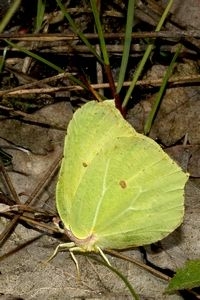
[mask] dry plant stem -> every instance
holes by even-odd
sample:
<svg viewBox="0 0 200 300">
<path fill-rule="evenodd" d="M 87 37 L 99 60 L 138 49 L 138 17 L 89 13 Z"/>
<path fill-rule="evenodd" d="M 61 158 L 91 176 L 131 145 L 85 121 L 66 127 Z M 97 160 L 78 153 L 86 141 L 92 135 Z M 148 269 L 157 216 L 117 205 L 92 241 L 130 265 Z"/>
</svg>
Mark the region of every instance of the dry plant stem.
<svg viewBox="0 0 200 300">
<path fill-rule="evenodd" d="M 5 229 L 1 232 L 0 237 L 0 249 L 9 237 L 17 225 L 18 223 L 18 221 L 20 217 L 21 216 L 18 215 L 14 216 L 12 220 L 6 225 Z"/>
<path fill-rule="evenodd" d="M 109 84 L 113 99 L 114 98 L 115 98 L 116 89 L 115 86 L 113 76 L 111 70 L 110 65 L 104 65 L 104 68 Z"/>
<path fill-rule="evenodd" d="M 0 257 L 0 262 L 12 255 L 16 253 L 24 248 L 28 246 L 37 240 L 41 238 L 44 234 L 39 234 L 39 235 L 29 240 L 21 245 L 17 246 L 17 247 L 6 253 Z"/>
<path fill-rule="evenodd" d="M 56 43 L 52 43 L 49 45 L 43 45 L 42 49 L 39 48 L 35 51 L 40 51 L 44 54 L 49 53 L 64 53 L 66 56 L 66 52 L 69 56 L 75 56 L 75 53 L 80 54 L 84 60 L 85 57 L 90 58 L 94 57 L 93 56 L 89 51 L 87 47 L 83 45 L 75 45 L 72 50 L 72 48 L 63 41 L 58 45 Z M 143 53 L 146 49 L 146 45 L 144 44 L 136 44 L 136 43 L 131 45 L 130 50 L 130 57 L 134 58 L 135 57 L 141 57 Z M 107 44 L 107 49 L 109 54 L 112 55 L 121 55 L 123 51 L 123 45 L 119 44 L 111 45 L 112 44 Z M 196 52 L 194 48 L 195 47 L 189 48 L 187 46 L 183 48 L 183 50 L 181 54 L 183 57 L 187 55 L 196 55 L 197 50 Z M 164 44 L 160 46 L 160 51 L 174 53 L 174 49 L 171 45 L 167 44 Z M 18 58 L 12 58 L 14 59 L 9 59 L 9 63 L 10 62 L 16 63 L 17 59 Z M 27 42 L 26 49 L 27 50 L 31 50 Z M 11 50 L 17 52 L 20 51 L 16 48 L 15 48 Z M 0 50 L 4 50 L 1 48 L 0 46 Z"/>
<path fill-rule="evenodd" d="M 97 82 L 98 84 L 102 84 L 103 82 L 103 70 L 102 66 L 98 60 L 96 62 L 96 68 L 97 78 Z M 95 49 L 96 47 L 96 51 L 100 57 L 101 55 L 101 50 L 99 44 L 96 44 Z M 98 1 L 97 5 L 99 13 L 101 10 L 101 1 L 102 0 Z M 100 88 L 98 92 L 102 95 L 104 95 L 104 90 Z M 94 27 L 94 30 L 97 35 L 95 28 L 95 25 Z"/>
<path fill-rule="evenodd" d="M 43 28 L 42 29 L 42 24 L 44 16 L 45 6 L 45 2 L 43 1 L 36 1 L 38 2 L 37 7 L 36 21 L 35 26 L 34 32 L 36 33 L 40 31 L 41 29 L 46 32 L 45 30 L 48 30 L 48 25 Z M 22 72 L 24 73 L 28 73 L 28 72 L 31 67 L 32 61 L 33 63 L 33 58 L 29 56 L 28 56 L 24 58 L 24 60 L 22 68 Z M 39 41 L 33 41 L 31 47 L 32 45 L 32 49 L 31 50 L 38 47 L 38 44 L 41 42 Z"/>
<path fill-rule="evenodd" d="M 60 231 L 55 227 L 51 227 L 53 226 L 43 223 L 39 222 L 41 221 L 36 221 L 33 216 L 33 218 L 29 216 L 19 215 L 20 223 L 21 221 L 25 222 L 31 226 L 38 230 L 44 229 L 45 231 L 45 233 L 50 232 L 50 234 L 60 233 Z M 13 218 L 13 214 L 9 213 L 3 213 L 2 216 L 8 219 L 9 219 Z"/>
<path fill-rule="evenodd" d="M 1 213 L 3 214 L 9 212 L 13 213 L 11 212 L 17 213 L 15 212 L 22 213 L 20 212 L 27 213 L 35 213 L 42 217 L 43 216 L 47 216 L 47 212 L 42 210 L 37 209 L 30 206 L 28 206 L 24 204 L 13 204 L 13 202 L 8 198 L 4 195 L 3 200 L 5 201 L 2 203 L 1 204 L 2 196 L 0 192 L 0 215 Z M 11 201 L 12 203 L 10 203 Z M 49 217 L 49 214 L 48 215 Z"/>
<path fill-rule="evenodd" d="M 83 74 L 80 74 L 79 76 L 79 80 L 81 80 L 85 86 L 85 88 L 86 86 L 89 92 L 90 90 L 90 93 L 95 97 L 93 98 L 100 102 L 102 101 L 102 99 L 100 95 L 98 93 L 92 86 L 87 79 Z"/>
<path fill-rule="evenodd" d="M 115 99 L 115 104 L 116 108 L 118 108 L 122 114 L 123 116 L 124 114 L 122 107 L 122 104 L 120 98 L 120 97 L 116 92 L 116 82 L 115 84 L 114 80 L 110 66 L 111 65 L 104 65 L 104 69 L 106 73 L 108 81 L 109 81 L 109 87 L 111 91 L 112 95 L 112 98 Z"/>
<path fill-rule="evenodd" d="M 66 34 L 58 33 L 54 34 L 50 33 L 49 34 L 45 33 L 37 34 L 24 34 L 22 35 L 17 33 L 15 34 L 0 34 L 0 40 L 9 39 L 21 41 L 40 41 L 45 42 L 66 41 L 72 41 L 80 39 L 75 35 L 73 34 Z M 200 39 L 200 34 L 199 30 L 194 30 L 196 29 L 190 30 L 183 30 L 177 29 L 173 31 L 169 30 L 156 32 L 133 32 L 132 34 L 132 38 L 134 39 L 151 38 L 172 38 L 176 39 L 187 38 L 191 38 L 189 37 Z M 124 37 L 124 33 L 104 33 L 104 37 L 109 40 L 116 39 L 123 39 Z M 93 39 L 98 39 L 98 35 L 95 33 L 85 33 L 85 35 L 88 39 L 92 40 Z"/>
<path fill-rule="evenodd" d="M 19 215 L 16 216 L 10 221 L 2 232 L 1 231 L 0 238 L 0 248 L 4 244 L 7 239 L 11 234 L 17 224 L 17 223 L 19 219 Z M 8 188 L 9 188 L 11 195 L 14 201 L 18 204 L 20 204 L 20 201 L 12 183 L 9 176 L 8 175 L 3 165 L 1 165 L 1 171 L 2 173 Z"/>
<path fill-rule="evenodd" d="M 20 204 L 21 204 L 20 200 L 17 193 L 16 192 L 16 191 L 8 174 L 6 170 L 5 169 L 3 164 L 0 165 L 0 166 L 2 174 L 9 190 L 11 194 L 12 199 L 15 203 Z"/>
<path fill-rule="evenodd" d="M 60 161 L 62 157 L 61 153 L 51 166 L 40 182 L 38 184 L 35 189 L 32 193 L 28 199 L 25 203 L 25 205 L 28 205 L 35 200 L 36 196 L 37 197 L 44 187 L 49 181 L 57 169 Z M 21 213 L 13 218 L 11 222 L 9 223 L 1 234 L 0 237 L 0 246 L 2 246 L 10 235 L 11 233 L 17 225 L 18 222 L 20 217 L 23 213 Z M 21 202 L 17 203 L 20 204 L 20 203 Z"/>
<path fill-rule="evenodd" d="M 75 75 L 74 74 L 68 73 L 63 73 L 50 77 L 40 80 L 33 80 L 35 81 L 27 84 L 26 84 L 10 89 L 9 89 L 2 91 L 1 89 L 0 93 L 0 97 L 1 96 L 8 94 L 8 93 L 18 91 L 24 89 L 33 88 L 35 86 L 41 86 L 45 84 L 50 83 L 57 80 L 67 78 L 71 75 Z M 12 72 L 14 71 L 12 70 L 11 70 Z"/>
<path fill-rule="evenodd" d="M 6 62 L 5 65 L 5 70 L 15 75 L 21 84 L 27 84 L 31 83 L 30 84 L 38 81 L 38 80 L 20 71 L 15 68 L 10 66 L 10 64 Z M 39 87 L 50 87 L 48 86 L 50 85 L 42 83 L 44 84 L 38 84 Z M 17 60 L 16 63 L 18 63 Z"/>
<path fill-rule="evenodd" d="M 60 87 L 38 88 L 37 88 L 28 89 L 28 87 L 32 87 L 39 84 L 39 81 L 33 83 L 20 86 L 12 89 L 1 91 L 0 92 L 0 96 L 4 95 L 11 96 L 16 95 L 46 93 L 53 93 L 63 91 L 78 91 L 83 90 L 83 88 L 77 85 L 66 86 Z M 176 77 L 178 76 L 173 76 L 169 79 L 170 87 L 192 83 L 199 83 L 200 81 L 200 75 L 187 75 L 189 76 Z M 158 88 L 161 84 L 163 79 L 157 79 L 155 80 L 138 80 L 136 84 L 137 85 L 153 87 L 157 86 Z M 109 83 L 104 83 L 100 84 L 90 84 L 93 89 L 107 88 L 111 88 L 110 87 Z M 65 77 L 64 74 L 59 74 L 59 75 L 49 78 L 40 81 L 42 82 L 45 80 L 45 82 L 50 82 L 56 79 L 56 77 L 60 78 Z M 126 87 L 130 86 L 131 82 L 126 80 L 122 86 Z M 10 111 L 14 111 L 13 110 L 12 108 L 5 107 L 1 105 L 0 108 Z M 26 116 L 31 116 L 28 114 L 24 113 L 20 112 Z M 114 82 L 115 86 L 117 85 L 116 81 L 115 83 Z"/>
<path fill-rule="evenodd" d="M 103 73 L 102 66 L 97 60 L 96 65 L 97 79 L 97 83 L 100 84 L 104 83 L 103 82 Z M 96 50 L 99 55 L 100 55 L 100 49 L 98 43 L 96 46 Z M 99 89 L 98 93 L 99 92 L 102 95 L 104 95 L 104 89 Z"/>
<path fill-rule="evenodd" d="M 122 254 L 122 253 L 112 250 L 106 250 L 105 252 L 111 255 L 122 259 L 133 263 L 138 266 L 144 269 L 154 275 L 166 281 L 170 281 L 168 280 L 172 279 L 168 276 L 156 270 L 151 267 L 147 266 L 147 265 L 140 262 L 139 261 Z"/>
<path fill-rule="evenodd" d="M 25 203 L 27 205 L 28 205 L 35 200 L 37 196 L 41 193 L 43 189 L 51 179 L 54 174 L 56 171 L 62 158 L 62 154 L 59 154 L 57 158 L 52 164 L 42 179 L 43 180 L 40 180 L 34 191 L 32 193 L 28 199 Z"/>
</svg>

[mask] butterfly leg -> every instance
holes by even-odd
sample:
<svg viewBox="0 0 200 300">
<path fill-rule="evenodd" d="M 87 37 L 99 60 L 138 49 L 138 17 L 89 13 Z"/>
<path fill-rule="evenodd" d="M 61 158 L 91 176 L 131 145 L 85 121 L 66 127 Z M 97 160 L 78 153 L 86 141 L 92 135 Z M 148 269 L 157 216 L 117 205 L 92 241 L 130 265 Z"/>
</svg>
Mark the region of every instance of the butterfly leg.
<svg viewBox="0 0 200 300">
<path fill-rule="evenodd" d="M 73 252 L 74 251 L 79 251 L 79 249 L 77 249 L 76 247 L 74 248 L 69 249 L 70 254 L 72 258 L 72 259 L 74 262 L 76 266 L 78 279 L 80 282 L 80 271 L 78 262 Z"/>
<path fill-rule="evenodd" d="M 71 243 L 67 243 L 59 244 L 56 248 L 52 255 L 51 255 L 49 259 L 47 259 L 46 263 L 47 263 L 53 259 L 57 254 L 59 251 L 65 250 L 67 250 L 65 249 L 70 250 L 71 247 L 74 247 L 75 244 L 72 242 Z"/>
<path fill-rule="evenodd" d="M 106 263 L 110 266 L 111 266 L 111 264 L 108 259 L 107 257 L 101 249 L 102 248 L 98 247 L 97 248 L 100 254 Z"/>
</svg>

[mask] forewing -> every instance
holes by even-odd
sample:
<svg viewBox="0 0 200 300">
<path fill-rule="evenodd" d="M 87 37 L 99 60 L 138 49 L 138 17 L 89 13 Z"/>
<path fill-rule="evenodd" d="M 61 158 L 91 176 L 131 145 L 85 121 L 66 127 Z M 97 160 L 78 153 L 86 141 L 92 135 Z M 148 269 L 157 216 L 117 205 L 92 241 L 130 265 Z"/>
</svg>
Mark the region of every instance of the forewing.
<svg viewBox="0 0 200 300">
<path fill-rule="evenodd" d="M 69 226 L 69 221 L 68 217 L 70 213 L 72 203 L 75 195 L 87 168 L 98 152 L 111 140 L 116 137 L 137 135 L 134 129 L 122 117 L 119 112 L 114 106 L 114 101 L 106 101 L 99 103 L 95 101 L 91 101 L 83 106 L 75 112 L 73 118 L 68 127 L 64 148 L 64 156 L 62 162 L 56 189 L 56 203 L 58 212 L 67 229 Z"/>
</svg>

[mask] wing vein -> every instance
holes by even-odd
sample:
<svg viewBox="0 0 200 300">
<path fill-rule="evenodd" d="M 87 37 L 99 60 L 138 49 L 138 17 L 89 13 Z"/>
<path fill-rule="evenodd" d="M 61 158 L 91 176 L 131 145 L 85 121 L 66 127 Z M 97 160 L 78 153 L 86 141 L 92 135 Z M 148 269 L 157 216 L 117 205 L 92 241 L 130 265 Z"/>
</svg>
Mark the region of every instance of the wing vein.
<svg viewBox="0 0 200 300">
<path fill-rule="evenodd" d="M 93 232 L 99 213 L 102 202 L 104 198 L 104 196 L 107 190 L 106 182 L 107 178 L 108 172 L 110 161 L 110 159 L 109 159 L 106 164 L 105 172 L 103 178 L 102 185 L 102 189 L 101 189 L 102 191 L 100 196 L 98 202 L 95 213 L 92 226 L 91 231 L 92 232 Z"/>
</svg>

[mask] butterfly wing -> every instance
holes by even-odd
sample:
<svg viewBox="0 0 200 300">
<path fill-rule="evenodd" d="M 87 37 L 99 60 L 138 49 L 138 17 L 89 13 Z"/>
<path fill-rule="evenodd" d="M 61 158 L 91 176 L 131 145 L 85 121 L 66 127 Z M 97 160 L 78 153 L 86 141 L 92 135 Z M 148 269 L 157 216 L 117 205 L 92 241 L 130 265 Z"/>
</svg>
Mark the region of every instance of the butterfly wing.
<svg viewBox="0 0 200 300">
<path fill-rule="evenodd" d="M 151 139 L 142 135 L 138 134 L 134 136 L 112 138 L 93 158 L 93 159 L 87 167 L 75 194 L 71 208 L 70 217 L 70 229 L 75 236 L 80 239 L 84 239 L 90 236 L 94 236 L 96 241 L 96 245 L 102 249 L 107 248 L 123 249 L 129 247 L 147 244 L 160 240 L 174 230 L 183 221 L 184 207 L 184 186 L 188 177 L 166 153 Z"/>
<path fill-rule="evenodd" d="M 109 100 L 100 103 L 93 101 L 89 102 L 76 111 L 68 127 L 64 148 L 64 156 L 62 162 L 56 189 L 56 204 L 59 215 L 67 228 L 69 228 L 69 217 L 72 204 L 73 201 L 78 188 L 86 171 L 88 166 L 100 150 L 111 140 L 116 137 L 137 135 L 136 131 L 132 128 L 133 127 L 124 120 L 114 105 L 114 101 Z"/>
</svg>

